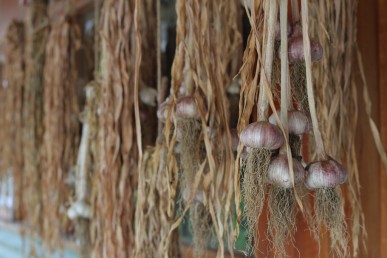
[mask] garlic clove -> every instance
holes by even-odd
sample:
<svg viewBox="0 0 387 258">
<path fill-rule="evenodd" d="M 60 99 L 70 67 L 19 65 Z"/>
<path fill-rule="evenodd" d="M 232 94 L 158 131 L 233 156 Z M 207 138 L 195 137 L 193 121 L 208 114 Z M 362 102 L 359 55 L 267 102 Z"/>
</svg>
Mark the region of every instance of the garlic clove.
<svg viewBox="0 0 387 258">
<path fill-rule="evenodd" d="M 289 38 L 288 49 L 288 59 L 289 63 L 302 63 L 305 61 L 304 54 L 303 41 L 303 37 L 301 36 L 295 36 L 297 37 Z M 312 62 L 316 62 L 322 59 L 323 55 L 323 49 L 320 43 L 316 41 L 312 40 L 311 39 L 310 45 L 311 43 L 311 60 Z M 280 59 L 280 52 L 278 52 L 278 56 Z"/>
<path fill-rule="evenodd" d="M 266 179 L 269 184 L 276 185 L 285 188 L 292 188 L 293 186 L 290 175 L 288 160 L 287 155 L 279 155 L 272 160 L 269 166 L 268 171 L 267 177 Z M 297 159 L 293 158 L 293 162 L 294 182 L 296 186 L 304 182 L 306 172 L 302 165 Z"/>
<path fill-rule="evenodd" d="M 157 98 L 157 90 L 153 88 L 147 87 L 142 87 L 140 90 L 140 94 L 139 92 L 141 102 L 145 104 L 146 105 L 154 107 L 156 106 Z"/>
<path fill-rule="evenodd" d="M 200 117 L 194 97 L 190 96 L 185 96 L 187 97 L 182 97 L 177 100 L 175 109 L 175 113 L 177 117 L 182 118 L 198 118 Z"/>
<path fill-rule="evenodd" d="M 310 132 L 311 128 L 311 123 L 309 118 L 305 113 L 305 112 L 297 110 L 293 110 L 288 112 L 288 127 L 289 133 L 297 135 L 305 134 Z M 277 125 L 277 121 L 274 114 L 272 114 L 269 118 L 269 122 L 275 125 Z M 278 116 L 280 116 L 281 112 L 277 111 Z"/>
<path fill-rule="evenodd" d="M 255 122 L 250 124 L 243 129 L 240 135 L 240 140 L 245 147 L 258 148 L 262 148 L 272 150 L 280 148 L 284 144 L 284 139 L 281 130 L 277 126 L 265 121 L 261 121 L 259 122 Z"/>
<path fill-rule="evenodd" d="M 333 159 L 329 158 L 328 160 L 319 161 L 311 163 L 306 167 L 307 175 L 305 184 L 307 188 L 312 189 L 323 188 L 327 187 L 332 188 L 338 185 L 346 182 L 347 178 L 347 172 L 343 166 Z"/>
</svg>

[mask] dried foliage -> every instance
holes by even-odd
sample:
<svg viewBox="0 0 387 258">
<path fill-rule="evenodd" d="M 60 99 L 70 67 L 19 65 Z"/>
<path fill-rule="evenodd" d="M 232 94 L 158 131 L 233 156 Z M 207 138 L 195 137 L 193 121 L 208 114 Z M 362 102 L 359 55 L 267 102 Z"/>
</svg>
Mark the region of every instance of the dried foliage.
<svg viewBox="0 0 387 258">
<path fill-rule="evenodd" d="M 14 200 L 14 219 L 21 220 L 25 214 L 23 199 L 24 180 L 23 179 L 23 146 L 22 137 L 23 123 L 22 119 L 23 99 L 23 93 L 25 80 L 24 61 L 25 35 L 24 24 L 14 21 L 9 25 L 6 37 L 6 63 L 4 71 L 4 78 L 7 82 L 7 87 L 3 90 L 5 99 L 2 102 L 4 108 L 1 113 L 5 116 L 2 120 L 4 124 L 2 128 L 2 151 L 2 159 L 1 172 L 3 177 L 3 173 L 11 169 L 13 178 Z"/>
<path fill-rule="evenodd" d="M 98 190 L 96 198 L 96 239 L 93 257 L 131 257 L 134 252 L 134 227 L 135 193 L 136 185 L 138 152 L 136 146 L 136 138 L 134 114 L 135 110 L 134 105 L 136 101 L 135 96 L 135 87 L 138 82 L 138 59 L 140 54 L 138 50 L 141 46 L 136 35 L 137 27 L 135 18 L 139 11 L 138 1 L 109 0 L 104 2 L 101 13 L 101 40 L 102 54 L 100 94 L 99 137 L 99 161 L 97 175 L 97 181 L 95 186 Z"/>
<path fill-rule="evenodd" d="M 176 230 L 169 234 L 170 229 L 175 220 L 175 204 L 176 198 L 170 199 L 172 189 L 176 189 L 177 178 L 172 178 L 167 174 L 166 165 L 166 149 L 164 143 L 158 143 L 155 147 L 146 149 L 144 153 L 143 160 L 142 171 L 139 176 L 138 195 L 136 210 L 136 253 L 135 257 L 179 257 L 180 252 L 178 235 L 178 231 Z"/>
<path fill-rule="evenodd" d="M 310 4 L 312 24 L 312 30 L 324 48 L 324 56 L 320 65 L 315 67 L 315 77 L 318 117 L 327 151 L 333 157 L 344 162 L 348 172 L 348 187 L 344 190 L 351 207 L 350 213 L 351 217 L 348 221 L 351 227 L 352 255 L 358 256 L 359 242 L 364 244 L 366 236 L 364 220 L 360 199 L 360 191 L 359 174 L 356 155 L 355 137 L 357 125 L 358 111 L 357 87 L 354 75 L 354 62 L 356 55 L 356 27 L 357 1 L 347 0 L 336 4 L 332 1 L 318 2 Z M 340 241 L 337 236 L 331 235 L 332 241 Z"/>
<path fill-rule="evenodd" d="M 224 239 L 230 248 L 232 246 L 231 207 L 231 199 L 233 191 L 233 177 L 234 159 L 231 147 L 231 140 L 229 127 L 228 106 L 226 94 L 226 89 L 231 81 L 232 75 L 228 73 L 228 68 L 232 61 L 232 53 L 236 53 L 235 49 L 240 44 L 240 40 L 238 28 L 233 21 L 237 16 L 237 12 L 230 11 L 240 7 L 238 1 L 233 1 L 225 5 L 223 1 L 186 1 L 178 0 L 176 4 L 177 18 L 177 31 L 176 50 L 172 73 L 172 86 L 170 100 L 170 108 L 164 134 L 168 151 L 167 160 L 175 160 L 180 158 L 173 151 L 176 141 L 176 135 L 180 122 L 176 119 L 174 111 L 176 100 L 181 96 L 190 96 L 194 98 L 200 114 L 200 132 L 195 140 L 196 144 L 190 153 L 198 153 L 194 170 L 190 177 L 195 179 L 191 183 L 190 194 L 183 213 L 173 226 L 170 233 L 180 224 L 183 216 L 191 206 L 196 204 L 193 199 L 196 194 L 203 194 L 206 212 L 211 214 L 212 224 L 219 243 L 218 256 L 222 256 L 225 250 Z M 179 169 L 174 161 L 173 166 L 167 165 L 168 173 L 177 179 Z M 196 254 L 200 254 L 199 245 L 194 244 Z M 195 217 L 204 223 L 207 217 Z M 182 174 L 187 173 L 182 163 Z M 198 232 L 193 228 L 194 239 Z M 173 126 L 168 117 L 173 117 Z M 170 136 L 174 127 L 172 138 Z"/>
<path fill-rule="evenodd" d="M 269 104 L 273 106 L 273 100 L 274 96 L 272 91 L 276 81 L 274 77 L 272 82 L 273 65 L 274 47 L 273 20 L 275 23 L 277 12 L 277 5 L 275 1 L 254 1 L 250 11 L 246 8 L 251 26 L 251 29 L 244 54 L 243 65 L 241 71 L 242 86 L 240 96 L 238 130 L 240 132 L 248 125 L 255 105 L 257 105 L 257 120 L 262 121 L 267 120 L 269 108 Z M 248 234 L 248 251 L 253 252 L 254 242 L 254 237 L 258 238 L 257 229 L 257 223 L 261 213 L 265 199 L 265 178 L 267 173 L 267 169 L 271 159 L 271 151 L 264 149 L 257 149 L 248 155 L 245 166 L 244 177 L 242 184 L 242 193 L 245 204 L 243 216 L 246 217 Z M 241 198 L 240 181 L 240 170 L 237 165 L 234 186 L 235 184 L 235 198 L 237 210 L 237 219 L 240 224 L 242 217 L 242 212 L 240 209 Z M 238 149 L 237 159 L 241 156 L 243 149 L 240 145 Z M 239 230 L 237 224 L 237 234 Z"/>
<path fill-rule="evenodd" d="M 47 14 L 47 0 L 36 0 L 32 1 L 27 11 L 26 22 L 26 38 L 25 61 L 26 66 L 25 83 L 23 95 L 23 148 L 25 189 L 25 204 L 28 228 L 30 235 L 36 237 L 41 230 L 42 220 L 42 211 L 41 186 L 42 170 L 40 157 L 43 140 L 43 72 L 45 60 L 45 53 L 49 30 Z M 31 253 L 32 256 L 36 255 L 33 247 Z"/>
<path fill-rule="evenodd" d="M 70 175 L 71 171 L 74 173 L 80 137 L 80 124 L 79 115 L 80 109 L 78 103 L 78 91 L 76 87 L 77 67 L 75 61 L 75 56 L 80 43 L 80 34 L 79 27 L 69 19 L 64 20 L 52 25 L 46 48 L 46 58 L 44 72 L 44 137 L 42 155 L 42 169 L 46 172 L 42 177 L 42 190 L 43 212 L 42 216 L 44 216 L 42 237 L 44 241 L 52 251 L 61 246 L 61 237 L 66 230 L 68 223 L 65 211 L 66 203 L 73 189 L 64 183 L 66 178 Z"/>
</svg>

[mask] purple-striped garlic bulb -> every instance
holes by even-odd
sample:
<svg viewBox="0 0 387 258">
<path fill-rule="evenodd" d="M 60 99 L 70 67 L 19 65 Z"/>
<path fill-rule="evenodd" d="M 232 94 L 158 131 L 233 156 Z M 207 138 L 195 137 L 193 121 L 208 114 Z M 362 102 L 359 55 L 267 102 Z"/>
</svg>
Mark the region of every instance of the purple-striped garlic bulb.
<svg viewBox="0 0 387 258">
<path fill-rule="evenodd" d="M 305 112 L 297 110 L 293 110 L 288 112 L 288 127 L 289 133 L 297 135 L 306 134 L 310 132 L 311 128 L 311 122 L 309 118 L 305 113 Z M 273 113 L 269 118 L 269 122 L 275 125 L 277 125 L 277 121 Z M 280 116 L 281 112 L 282 111 L 277 111 L 278 116 Z"/>
<path fill-rule="evenodd" d="M 284 141 L 283 135 L 281 131 L 277 126 L 265 121 L 261 121 L 259 122 L 255 122 L 250 124 L 243 129 L 240 135 L 240 140 L 244 146 L 252 148 L 262 148 L 272 150 L 278 149 L 283 145 Z"/>
<path fill-rule="evenodd" d="M 288 59 L 289 63 L 301 63 L 305 62 L 304 52 L 303 41 L 303 37 L 301 36 L 296 36 L 292 38 L 289 38 L 288 49 Z M 310 40 L 311 50 L 311 60 L 312 62 L 316 62 L 322 59 L 323 55 L 323 49 L 320 43 L 314 40 Z M 280 52 L 278 52 L 278 56 L 280 59 Z"/>
<path fill-rule="evenodd" d="M 177 100 L 175 108 L 175 113 L 178 118 L 200 118 L 200 114 L 197 107 L 194 97 L 190 96 L 185 96 L 187 97 L 182 97 Z"/>
<path fill-rule="evenodd" d="M 347 179 L 347 171 L 343 166 L 333 159 L 329 157 L 329 159 L 321 161 L 314 162 L 310 164 L 306 167 L 307 173 L 305 184 L 307 188 L 311 189 L 326 188 L 333 188 L 338 185 L 345 183 Z"/>
<path fill-rule="evenodd" d="M 274 158 L 269 165 L 267 177 L 266 179 L 268 183 L 274 185 L 285 188 L 292 188 L 293 186 L 290 175 L 288 160 L 286 155 L 281 154 Z M 293 165 L 294 179 L 294 185 L 298 185 L 304 182 L 306 172 L 299 160 L 292 158 Z"/>
</svg>

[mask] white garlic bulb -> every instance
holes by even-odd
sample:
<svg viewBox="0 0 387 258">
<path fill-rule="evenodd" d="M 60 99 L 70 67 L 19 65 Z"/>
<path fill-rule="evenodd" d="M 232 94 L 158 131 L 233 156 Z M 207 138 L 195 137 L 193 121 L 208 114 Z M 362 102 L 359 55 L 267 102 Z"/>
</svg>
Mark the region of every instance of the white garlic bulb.
<svg viewBox="0 0 387 258">
<path fill-rule="evenodd" d="M 310 132 L 311 128 L 311 122 L 308 116 L 302 111 L 297 110 L 293 110 L 288 112 L 288 127 L 289 133 L 297 135 L 305 134 Z M 277 125 L 277 121 L 273 113 L 269 118 L 269 122 L 275 125 Z M 282 115 L 281 114 L 281 111 L 277 111 L 278 116 Z"/>
<path fill-rule="evenodd" d="M 268 183 L 279 186 L 285 188 L 292 188 L 293 186 L 290 175 L 288 160 L 287 155 L 279 155 L 272 160 L 270 164 L 268 169 L 267 180 Z M 299 160 L 293 158 L 292 160 L 293 164 L 294 180 L 295 185 L 298 185 L 304 182 L 306 172 Z"/>
</svg>

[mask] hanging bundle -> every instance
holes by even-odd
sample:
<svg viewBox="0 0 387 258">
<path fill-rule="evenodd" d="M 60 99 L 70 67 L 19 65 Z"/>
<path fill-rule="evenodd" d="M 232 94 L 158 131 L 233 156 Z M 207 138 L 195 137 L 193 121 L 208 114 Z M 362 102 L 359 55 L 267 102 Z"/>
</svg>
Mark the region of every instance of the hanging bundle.
<svg viewBox="0 0 387 258">
<path fill-rule="evenodd" d="M 49 29 L 48 25 L 47 8 L 48 0 L 33 0 L 30 4 L 27 10 L 26 23 L 26 38 L 25 61 L 26 67 L 25 82 L 23 96 L 23 150 L 25 181 L 25 204 L 28 229 L 31 236 L 36 237 L 41 228 L 43 218 L 42 213 L 41 184 L 42 170 L 40 157 L 43 140 L 43 73 L 45 58 L 45 52 Z M 32 256 L 35 251 L 32 247 Z"/>
<path fill-rule="evenodd" d="M 6 37 L 6 63 L 4 71 L 4 78 L 7 82 L 6 95 L 6 101 L 3 102 L 5 108 L 2 112 L 6 117 L 3 121 L 6 127 L 2 129 L 4 136 L 3 149 L 8 150 L 2 156 L 2 160 L 3 164 L 2 173 L 12 167 L 14 198 L 14 210 L 13 219 L 20 220 L 24 217 L 23 188 L 24 184 L 23 175 L 23 150 L 22 133 L 23 125 L 22 120 L 23 98 L 24 83 L 25 83 L 24 59 L 25 35 L 24 24 L 14 21 L 9 26 Z"/>
<path fill-rule="evenodd" d="M 309 222 L 311 221 L 308 200 L 304 198 L 302 204 L 299 194 L 304 192 L 303 186 L 304 180 L 307 188 L 316 189 L 315 213 L 318 227 L 324 222 L 331 234 L 332 248 L 337 254 L 345 256 L 347 252 L 346 226 L 343 215 L 341 199 L 334 187 L 345 182 L 347 178 L 347 172 L 341 165 L 326 154 L 317 119 L 312 82 L 311 62 L 318 62 L 323 57 L 323 50 L 319 42 L 309 40 L 308 29 L 308 9 L 306 1 L 302 1 L 302 24 L 297 23 L 299 17 L 297 0 L 292 2 L 293 23 L 288 26 L 288 1 L 284 0 L 280 2 L 280 22 L 276 24 L 278 8 L 275 0 L 264 3 L 254 1 L 249 17 L 252 29 L 245 55 L 242 79 L 241 107 L 239 125 L 241 141 L 248 151 L 241 166 L 244 171 L 242 188 L 245 204 L 245 216 L 247 220 L 250 245 L 254 236 L 258 238 L 256 225 L 264 205 L 266 188 L 268 191 L 268 238 L 272 241 L 274 254 L 285 257 L 285 239 L 292 241 L 292 235 L 295 231 L 295 220 L 297 201 L 301 209 L 306 208 L 305 213 Z M 312 127 L 316 143 L 315 145 L 318 161 L 307 166 L 306 171 L 301 163 L 301 135 L 309 133 Z M 275 111 L 274 103 L 277 99 L 276 87 L 278 75 L 280 73 L 280 112 Z M 247 125 L 255 102 L 257 106 L 257 122 Z M 278 55 L 280 62 L 280 70 L 276 68 L 276 61 L 273 57 L 275 48 L 278 48 Z M 295 93 L 299 110 L 294 110 L 292 92 Z M 274 110 L 268 122 L 268 105 Z M 260 79 L 258 100 L 256 101 L 258 78 Z M 312 232 L 316 232 L 315 223 L 310 223 Z M 294 72 L 289 75 L 289 63 Z M 238 207 L 240 199 L 237 193 L 236 198 Z M 244 149 L 239 148 L 239 156 Z M 240 219 L 240 211 L 237 218 Z"/>
<path fill-rule="evenodd" d="M 239 3 L 235 1 L 225 4 L 220 1 L 176 1 L 177 16 L 177 45 L 172 72 L 172 83 L 171 94 L 164 104 L 160 106 L 158 114 L 159 119 L 165 122 L 165 137 L 168 150 L 167 160 L 177 160 L 180 165 L 167 166 L 174 178 L 178 177 L 178 168 L 180 168 L 179 187 L 184 205 L 183 213 L 172 227 L 170 233 L 180 224 L 184 215 L 189 209 L 193 234 L 194 256 L 201 256 L 214 230 L 219 243 L 218 256 L 222 256 L 225 249 L 224 238 L 230 247 L 232 246 L 231 205 L 234 159 L 231 147 L 231 135 L 229 127 L 228 105 L 226 91 L 230 84 L 232 76 L 229 71 L 232 61 L 232 56 L 237 54 L 236 49 L 241 40 L 237 25 L 232 21 L 237 18 Z"/>
<path fill-rule="evenodd" d="M 94 257 L 131 257 L 134 252 L 134 219 L 135 199 L 134 192 L 136 187 L 138 151 L 136 144 L 136 135 L 141 138 L 141 131 L 134 129 L 135 122 L 134 118 L 136 98 L 138 91 L 138 71 L 141 52 L 141 43 L 138 36 L 139 12 L 140 8 L 138 0 L 125 1 L 121 0 L 111 0 L 103 2 L 101 13 L 101 44 L 102 50 L 100 94 L 99 127 L 99 158 L 96 187 L 98 190 L 95 205 L 97 205 L 95 218 L 97 239 L 95 243 Z M 138 116 L 136 113 L 136 125 Z"/>
<path fill-rule="evenodd" d="M 356 48 L 357 5 L 358 1 L 340 1 L 340 6 L 334 5 L 332 1 L 310 4 L 311 16 L 311 29 L 319 37 L 319 41 L 324 47 L 324 56 L 320 65 L 316 67 L 315 74 L 317 115 L 321 125 L 323 138 L 326 143 L 325 147 L 332 157 L 339 159 L 348 168 L 348 188 L 343 190 L 350 204 L 350 213 L 351 217 L 348 221 L 351 229 L 352 255 L 357 257 L 360 241 L 364 242 L 366 236 L 364 220 L 360 199 L 359 173 L 357 163 L 355 140 L 358 113 L 357 86 L 353 74 L 353 64 Z M 332 249 L 338 244 L 343 245 L 341 237 L 335 230 L 331 234 Z M 332 214 L 332 218 L 328 219 L 328 228 L 337 227 L 337 221 L 338 216 Z M 331 199 L 337 202 L 343 202 L 335 195 Z M 337 209 L 336 213 L 341 213 L 343 208 Z"/>
<path fill-rule="evenodd" d="M 274 56 L 274 50 L 275 32 L 277 12 L 277 1 L 253 1 L 253 6 L 251 6 L 251 15 L 248 10 L 248 14 L 252 29 L 250 33 L 245 51 L 241 76 L 242 82 L 238 127 L 241 142 L 246 148 L 238 148 L 238 159 L 245 150 L 247 153 L 242 161 L 241 167 L 243 170 L 242 193 L 244 200 L 244 216 L 247 222 L 248 236 L 248 250 L 252 251 L 253 244 L 252 242 L 257 231 L 257 222 L 261 214 L 265 198 L 265 182 L 273 152 L 280 148 L 284 143 L 284 137 L 279 127 L 268 122 L 268 114 L 269 100 L 273 101 L 271 87 L 273 62 Z M 235 182 L 236 190 L 237 220 L 241 222 L 239 179 L 241 174 L 237 173 Z M 248 124 L 253 108 L 257 102 L 257 122 Z M 259 95 L 258 92 L 258 79 L 259 80 Z"/>
<path fill-rule="evenodd" d="M 46 59 L 44 71 L 44 123 L 45 129 L 44 133 L 42 157 L 42 169 L 47 172 L 42 177 L 42 191 L 43 213 L 44 218 L 43 227 L 42 238 L 52 251 L 59 246 L 61 246 L 61 238 L 69 225 L 64 207 L 68 200 L 74 186 L 65 185 L 66 179 L 70 176 L 74 176 L 74 168 L 76 164 L 76 160 L 80 137 L 79 133 L 80 129 L 78 95 L 76 80 L 77 76 L 77 69 L 75 61 L 75 55 L 80 43 L 80 33 L 79 28 L 71 19 L 67 18 L 52 25 L 46 48 Z"/>
</svg>

